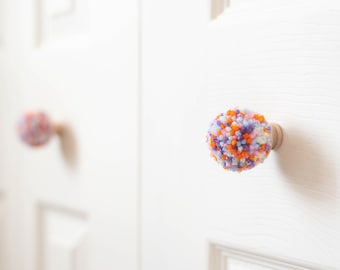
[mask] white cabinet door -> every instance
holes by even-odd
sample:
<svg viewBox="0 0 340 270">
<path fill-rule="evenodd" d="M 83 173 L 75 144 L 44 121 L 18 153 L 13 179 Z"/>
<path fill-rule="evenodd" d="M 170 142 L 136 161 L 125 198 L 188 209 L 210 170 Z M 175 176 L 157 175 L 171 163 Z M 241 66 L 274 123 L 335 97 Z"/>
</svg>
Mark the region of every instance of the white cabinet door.
<svg viewBox="0 0 340 270">
<path fill-rule="evenodd" d="M 143 136 L 142 140 L 143 242 L 143 269 L 194 270 L 297 269 L 340 269 L 340 259 L 339 140 L 340 124 L 339 120 L 340 50 L 340 5 L 338 1 L 260 1 L 230 0 L 229 4 L 215 0 L 162 1 L 144 0 L 143 5 Z M 251 170 L 240 173 L 224 171 L 210 156 L 205 139 L 209 125 L 216 115 L 236 106 L 248 108 L 264 114 L 268 120 L 280 123 L 284 130 L 284 143 L 278 151 L 272 152 L 266 161 Z"/>
<path fill-rule="evenodd" d="M 135 270 L 137 266 L 137 219 L 137 181 L 136 164 L 137 134 L 138 14 L 137 1 L 83 0 L 1 0 L 0 35 L 0 121 L 1 128 L 0 141 L 0 172 L 1 176 L 0 191 L 0 267 L 4 270 L 77 270 L 113 269 Z M 16 133 L 16 124 L 20 116 L 27 110 L 43 110 L 54 120 L 64 123 L 66 131 L 61 139 L 56 137 L 45 146 L 35 150 L 21 143 Z"/>
</svg>

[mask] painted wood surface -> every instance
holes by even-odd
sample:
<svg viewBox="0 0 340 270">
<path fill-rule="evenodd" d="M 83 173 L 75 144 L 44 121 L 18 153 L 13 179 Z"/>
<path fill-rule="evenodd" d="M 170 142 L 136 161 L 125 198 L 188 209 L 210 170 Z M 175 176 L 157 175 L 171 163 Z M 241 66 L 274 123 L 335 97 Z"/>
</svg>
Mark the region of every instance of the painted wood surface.
<svg viewBox="0 0 340 270">
<path fill-rule="evenodd" d="M 0 169 L 0 230 L 7 238 L 1 238 L 1 249 L 6 251 L 5 264 L 0 263 L 2 270 L 67 270 L 114 269 L 135 270 L 137 266 L 136 258 L 137 250 L 136 236 L 137 232 L 137 68 L 138 60 L 137 1 L 77 0 L 40 0 L 34 1 L 2 0 L 5 10 L 0 11 L 6 17 L 0 19 L 0 36 L 4 46 L 0 46 Z M 21 143 L 17 136 L 15 127 L 18 119 L 26 110 L 43 110 L 55 121 L 64 124 L 65 128 L 61 138 L 54 137 L 48 145 L 39 149 L 32 149 Z"/>
<path fill-rule="evenodd" d="M 340 146 L 338 135 L 340 128 L 339 115 L 340 27 L 340 4 L 335 1 L 230 1 L 230 7 L 212 21 L 208 1 L 171 1 L 164 5 L 158 1 L 144 0 L 143 12 L 143 203 L 143 269 L 207 269 L 209 260 L 208 246 L 215 241 L 227 242 L 231 247 L 238 246 L 268 255 L 300 261 L 322 269 L 340 269 L 340 238 L 339 157 Z M 240 106 L 263 113 L 269 122 L 275 121 L 283 126 L 285 139 L 281 149 L 270 154 L 265 163 L 250 171 L 239 173 L 227 172 L 217 165 L 209 155 L 205 137 L 210 122 L 217 114 L 235 106 Z"/>
</svg>

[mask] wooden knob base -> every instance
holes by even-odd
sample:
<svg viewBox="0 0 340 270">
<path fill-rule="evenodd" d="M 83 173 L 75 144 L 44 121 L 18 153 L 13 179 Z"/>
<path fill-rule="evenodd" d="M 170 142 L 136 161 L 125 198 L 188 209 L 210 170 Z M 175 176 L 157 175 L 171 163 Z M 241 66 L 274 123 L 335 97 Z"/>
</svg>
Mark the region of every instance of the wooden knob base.
<svg viewBox="0 0 340 270">
<path fill-rule="evenodd" d="M 272 150 L 276 150 L 282 145 L 283 141 L 283 131 L 280 125 L 275 123 L 271 123 L 270 125 L 272 130 L 271 137 L 272 135 Z"/>
</svg>

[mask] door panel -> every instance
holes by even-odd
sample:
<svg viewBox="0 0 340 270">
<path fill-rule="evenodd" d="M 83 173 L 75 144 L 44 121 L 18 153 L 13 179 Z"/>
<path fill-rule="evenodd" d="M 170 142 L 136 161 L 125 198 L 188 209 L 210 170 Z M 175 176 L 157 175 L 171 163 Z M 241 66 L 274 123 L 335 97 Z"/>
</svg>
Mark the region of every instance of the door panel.
<svg viewBox="0 0 340 270">
<path fill-rule="evenodd" d="M 4 203 L 5 203 L 3 196 L 3 195 L 0 191 L 0 239 L 2 239 L 1 243 L 0 244 L 0 269 L 4 269 L 6 256 L 5 241 L 6 241 L 5 234 L 5 229 L 4 229 L 6 213 L 5 212 L 5 207 Z"/>
<path fill-rule="evenodd" d="M 253 252 L 276 258 L 292 266 L 301 265 L 307 269 L 336 269 L 340 267 L 338 252 L 340 248 L 339 153 L 339 145 L 336 133 L 340 130 L 339 122 L 336 116 L 339 112 L 339 96 L 338 92 L 340 63 L 339 44 L 339 3 L 331 1 L 321 3 L 314 1 L 232 1 L 222 14 L 212 20 L 208 1 L 173 1 L 167 5 L 165 12 L 157 1 L 145 0 L 143 8 L 143 182 L 143 264 L 145 269 L 256 269 L 256 263 L 214 267 L 224 256 L 212 257 L 210 246 L 220 245 L 225 248 L 238 249 L 247 254 Z M 240 173 L 225 172 L 210 157 L 205 137 L 211 120 L 218 114 L 237 105 L 263 113 L 269 122 L 279 122 L 284 130 L 284 143 L 278 151 L 272 152 L 265 162 L 252 170 Z M 292 269 L 288 266 L 281 269 Z"/>
<path fill-rule="evenodd" d="M 5 236 L 5 215 L 6 217 L 5 208 L 4 185 L 4 181 L 3 172 L 4 168 L 3 163 L 3 157 L 4 156 L 0 155 L 0 239 L 2 239 L 0 246 L 0 269 L 4 269 L 5 265 L 6 252 L 5 245 L 6 241 Z M 0 0 L 0 63 L 2 63 L 4 60 L 4 46 L 5 26 L 4 21 L 5 23 L 5 8 L 4 1 Z M 0 64 L 0 86 L 1 88 L 1 83 L 3 80 L 4 70 L 1 64 Z M 4 114 L 1 98 L 0 100 L 0 115 Z M 3 139 L 3 132 L 0 132 L 0 141 L 4 140 Z M 0 92 L 2 91 L 0 87 Z"/>
<path fill-rule="evenodd" d="M 38 223 L 37 225 L 39 229 L 38 241 L 38 256 L 40 269 L 65 269 L 69 270 L 88 269 L 88 251 L 89 253 L 88 240 L 89 235 L 87 216 L 81 213 L 67 209 L 61 209 L 51 206 L 45 205 L 41 205 L 38 214 Z"/>
<path fill-rule="evenodd" d="M 136 269 L 137 239 L 137 87 L 138 36 L 137 31 L 137 1 L 46 0 L 32 1 L 6 1 L 5 43 L 1 53 L 0 71 L 1 129 L 1 176 L 2 190 L 6 203 L 5 232 L 7 236 L 7 264 L 0 269 L 10 270 L 95 269 Z M 21 143 L 16 133 L 15 127 L 19 117 L 27 110 L 43 110 L 56 122 L 64 123 L 64 131 L 61 137 L 55 137 L 44 147 L 33 149 Z"/>
</svg>

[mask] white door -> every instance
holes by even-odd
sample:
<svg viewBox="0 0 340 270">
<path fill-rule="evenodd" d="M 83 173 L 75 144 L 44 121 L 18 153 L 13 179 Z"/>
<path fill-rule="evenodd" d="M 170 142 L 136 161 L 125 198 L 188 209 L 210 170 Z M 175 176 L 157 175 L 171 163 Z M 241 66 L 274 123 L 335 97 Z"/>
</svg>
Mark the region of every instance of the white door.
<svg viewBox="0 0 340 270">
<path fill-rule="evenodd" d="M 137 243 L 137 133 L 138 17 L 138 1 L 80 0 L 1 0 L 0 33 L 0 120 L 1 129 L 0 152 L 1 168 L 0 204 L 1 270 L 57 270 L 136 269 Z M 28 110 L 43 110 L 53 119 L 64 124 L 66 130 L 61 138 L 55 137 L 46 145 L 37 149 L 26 146 L 19 139 L 16 133 L 16 125 L 19 117 Z"/>
<path fill-rule="evenodd" d="M 216 0 L 181 0 L 165 1 L 144 0 L 142 9 L 143 26 L 142 67 L 143 72 L 142 205 L 142 259 L 143 269 L 193 270 L 298 269 L 340 269 L 340 258 L 339 139 L 340 125 L 339 121 L 340 49 L 340 3 L 336 1 L 304 1 L 230 0 L 230 4 Z M 265 115 L 268 121 L 280 123 L 284 131 L 284 142 L 280 149 L 271 153 L 265 162 L 250 170 L 240 173 L 225 171 L 210 156 L 205 139 L 210 123 L 216 115 L 236 106 L 251 109 Z"/>
</svg>

